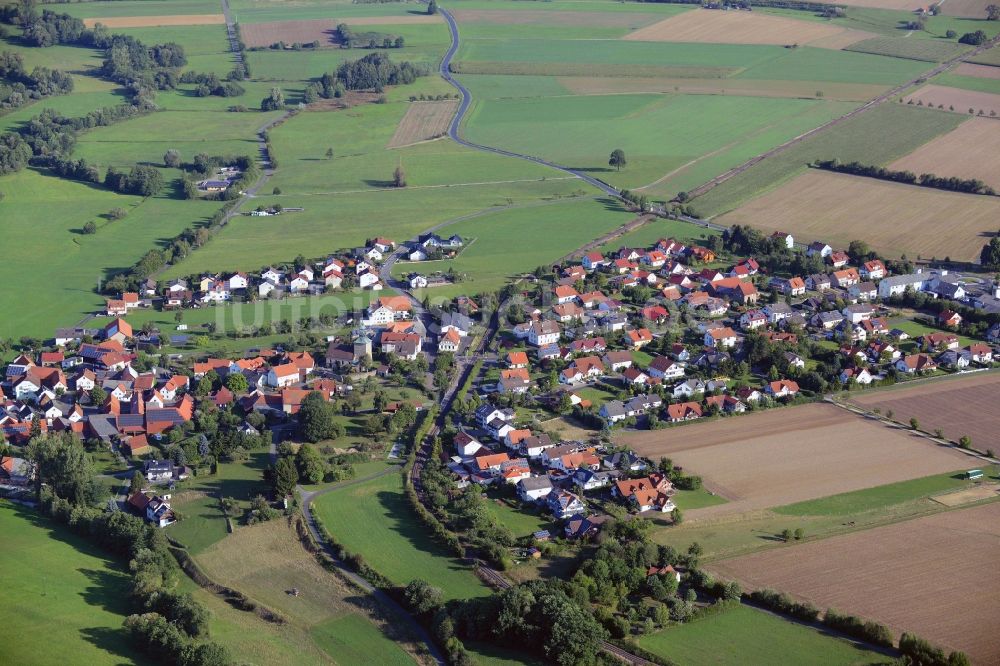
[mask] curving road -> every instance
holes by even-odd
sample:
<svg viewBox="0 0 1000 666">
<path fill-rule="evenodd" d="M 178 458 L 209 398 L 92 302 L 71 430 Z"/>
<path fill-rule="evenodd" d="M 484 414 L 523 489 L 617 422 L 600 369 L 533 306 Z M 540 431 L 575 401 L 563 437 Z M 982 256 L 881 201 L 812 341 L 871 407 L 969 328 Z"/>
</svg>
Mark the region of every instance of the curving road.
<svg viewBox="0 0 1000 666">
<path fill-rule="evenodd" d="M 451 37 L 451 44 L 440 64 L 439 69 L 441 77 L 457 89 L 461 95 L 461 103 L 448 128 L 448 136 L 456 142 L 469 148 L 524 160 L 555 169 L 580 179 L 597 188 L 609 196 L 620 199 L 620 190 L 581 171 L 569 168 L 538 157 L 514 152 L 469 141 L 461 136 L 460 127 L 469 109 L 472 99 L 471 92 L 451 74 L 450 65 L 460 45 L 458 26 L 453 16 L 446 10 L 439 7 L 438 11 L 447 22 Z"/>
</svg>

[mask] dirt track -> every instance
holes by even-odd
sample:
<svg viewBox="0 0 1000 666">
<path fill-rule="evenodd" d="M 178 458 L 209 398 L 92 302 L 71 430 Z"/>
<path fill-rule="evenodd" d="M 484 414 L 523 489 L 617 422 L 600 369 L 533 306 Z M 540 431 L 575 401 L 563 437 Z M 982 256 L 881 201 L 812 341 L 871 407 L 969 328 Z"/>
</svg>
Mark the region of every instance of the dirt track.
<svg viewBox="0 0 1000 666">
<path fill-rule="evenodd" d="M 830 607 L 888 624 L 897 636 L 904 630 L 951 649 L 964 650 L 976 665 L 1000 665 L 1000 615 L 997 611 L 1000 595 L 1000 503 L 995 503 L 936 515 L 838 537 L 762 552 L 709 564 L 708 569 L 724 578 L 738 580 L 746 589 L 772 588 L 809 601 L 823 609 Z"/>
<path fill-rule="evenodd" d="M 638 453 L 656 460 L 665 455 L 690 473 L 701 475 L 707 488 L 731 501 L 726 504 L 686 512 L 689 518 L 696 519 L 767 508 L 964 468 L 971 464 L 968 457 L 949 448 L 934 445 L 927 439 L 862 418 L 829 404 L 814 404 L 798 407 L 784 408 L 655 431 L 632 432 L 617 438 L 616 443 L 632 446 Z"/>
</svg>

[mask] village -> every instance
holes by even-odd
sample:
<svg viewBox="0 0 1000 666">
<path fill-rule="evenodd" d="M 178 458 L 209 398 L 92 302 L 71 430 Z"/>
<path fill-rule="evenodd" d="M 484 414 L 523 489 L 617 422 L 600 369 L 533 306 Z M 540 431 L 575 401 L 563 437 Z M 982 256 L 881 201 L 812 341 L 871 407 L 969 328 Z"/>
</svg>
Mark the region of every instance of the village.
<svg viewBox="0 0 1000 666">
<path fill-rule="evenodd" d="M 416 262 L 460 249 L 464 240 L 428 234 L 402 246 L 380 237 L 362 247 L 289 272 L 270 268 L 252 278 L 244 273 L 205 277 L 195 286 L 178 279 L 108 301 L 106 314 L 114 318 L 101 329 L 60 329 L 46 349 L 25 351 L 5 368 L 5 407 L 0 426 L 10 449 L 2 468 L 6 484 L 28 485 L 31 467 L 17 452 L 36 434 L 63 431 L 128 460 L 145 478 L 147 487 L 127 498 L 127 505 L 161 528 L 175 521 L 163 484 L 182 483 L 208 455 L 204 446 L 189 459 L 178 443 L 201 430 L 197 415 L 209 409 L 227 413 L 232 434 L 251 442 L 296 439 L 295 418 L 311 394 L 331 403 L 345 400 L 361 381 L 387 383 L 402 372 L 432 399 L 455 374 L 455 359 L 476 364 L 469 389 L 459 397 L 442 433 L 449 450 L 445 460 L 456 492 L 473 485 L 511 496 L 510 487 L 525 512 L 549 514 L 571 539 L 594 535 L 608 515 L 599 510 L 610 499 L 632 513 L 678 517 L 677 489 L 699 488 L 700 479 L 612 444 L 612 434 L 622 428 L 655 430 L 705 418 L 719 418 L 820 399 L 827 392 L 902 381 L 910 377 L 991 367 L 1000 325 L 972 328 L 954 308 L 983 313 L 997 308 L 1000 286 L 931 268 L 894 276 L 878 257 L 852 262 L 849 254 L 816 241 L 799 251 L 788 233 L 755 240 L 774 253 L 824 269 L 805 275 L 768 274 L 755 257 L 735 254 L 739 233 L 730 233 L 714 248 L 663 238 L 650 247 L 586 253 L 579 260 L 552 267 L 552 276 L 532 276 L 510 291 L 496 325 L 472 298 L 464 296 L 428 309 L 406 292 L 427 283 L 394 282 L 401 294 L 375 297 L 341 334 L 328 336 L 325 349 L 258 349 L 235 358 L 180 357 L 163 364 L 138 350 L 137 341 L 148 339 L 125 319 L 137 308 L 179 309 L 248 298 L 325 292 L 352 287 L 381 291 L 384 265 L 402 257 Z M 912 318 L 895 326 L 899 311 L 916 299 L 935 315 L 915 332 Z M 581 436 L 562 440 L 550 423 L 577 425 Z M 485 353 L 475 353 L 491 332 L 497 338 Z M 412 401 L 417 412 L 432 402 Z M 718 252 L 734 258 L 723 267 Z"/>
</svg>

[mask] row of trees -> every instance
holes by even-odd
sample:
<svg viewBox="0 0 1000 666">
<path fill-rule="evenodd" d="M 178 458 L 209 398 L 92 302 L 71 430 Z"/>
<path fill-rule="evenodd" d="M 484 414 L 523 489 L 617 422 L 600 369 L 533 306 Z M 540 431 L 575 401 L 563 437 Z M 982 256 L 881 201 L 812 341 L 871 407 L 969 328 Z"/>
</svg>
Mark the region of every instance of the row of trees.
<svg viewBox="0 0 1000 666">
<path fill-rule="evenodd" d="M 0 109 L 16 108 L 34 100 L 49 96 L 72 92 L 74 83 L 71 76 L 61 71 L 44 67 L 35 67 L 30 74 L 25 70 L 22 55 L 5 51 L 0 53 Z"/>
<path fill-rule="evenodd" d="M 242 80 L 242 71 L 238 69 L 233 69 L 224 80 L 214 73 L 200 73 L 186 70 L 179 78 L 180 83 L 192 83 L 197 84 L 196 93 L 199 97 L 215 96 L 224 97 L 234 97 L 241 96 L 245 93 L 245 89 L 235 81 Z"/>
<path fill-rule="evenodd" d="M 119 511 L 114 503 L 107 509 L 95 508 L 102 494 L 84 447 L 72 434 L 66 434 L 33 437 L 29 443 L 26 454 L 36 467 L 36 489 L 42 509 L 55 520 L 65 524 L 118 556 L 128 559 L 131 576 L 131 599 L 138 612 L 126 619 L 125 626 L 139 647 L 157 659 L 180 666 L 223 666 L 231 662 L 225 647 L 207 640 L 208 612 L 190 594 L 177 593 L 178 568 L 163 534 L 139 517 Z"/>
<path fill-rule="evenodd" d="M 954 177 L 941 177 L 928 173 L 917 175 L 910 171 L 894 170 L 875 165 L 866 165 L 855 161 L 844 164 L 835 159 L 815 162 L 814 166 L 821 169 L 855 175 L 952 191 L 976 194 L 995 195 L 995 190 L 979 179 L 966 179 Z"/>
</svg>

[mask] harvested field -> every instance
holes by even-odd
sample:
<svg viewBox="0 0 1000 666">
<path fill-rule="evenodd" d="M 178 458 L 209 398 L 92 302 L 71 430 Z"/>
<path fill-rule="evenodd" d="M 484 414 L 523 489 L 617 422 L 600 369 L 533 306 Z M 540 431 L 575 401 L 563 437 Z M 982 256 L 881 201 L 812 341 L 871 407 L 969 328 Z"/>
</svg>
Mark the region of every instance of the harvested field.
<svg viewBox="0 0 1000 666">
<path fill-rule="evenodd" d="M 632 28 L 648 25 L 660 19 L 661 15 L 655 14 L 570 11 L 508 10 L 489 10 L 455 9 L 451 12 L 458 23 L 475 23 L 493 25 L 546 25 L 576 27 L 591 27 Z"/>
<path fill-rule="evenodd" d="M 1000 616 L 995 609 L 1000 591 L 1000 577 L 993 575 L 1000 567 L 1000 503 L 994 503 L 935 515 L 851 534 L 711 563 L 707 568 L 719 576 L 740 581 L 744 588 L 757 589 L 766 587 L 780 590 L 824 608 L 833 608 L 887 624 L 897 636 L 905 630 L 952 650 L 963 650 L 977 664 L 1000 664 Z"/>
<path fill-rule="evenodd" d="M 968 178 L 978 178 L 1000 191 L 1000 127 L 995 119 L 975 118 L 967 121 L 954 130 L 926 144 L 909 155 L 891 164 L 890 169 L 908 170 L 918 174 L 931 173 L 941 176 Z"/>
<path fill-rule="evenodd" d="M 1000 374 L 992 372 L 939 381 L 925 381 L 913 386 L 855 396 L 850 399 L 852 403 L 867 410 L 880 409 L 884 415 L 889 410 L 893 410 L 893 420 L 907 424 L 910 418 L 918 418 L 921 428 L 931 432 L 940 429 L 946 438 L 957 440 L 964 435 L 970 436 L 975 449 L 1000 448 L 1000 433 L 998 429 L 995 407 L 996 391 L 1000 390 Z"/>
<path fill-rule="evenodd" d="M 992 112 L 1000 116 L 1000 94 L 994 94 L 936 85 L 931 84 L 923 87 L 913 94 L 903 98 L 907 103 L 912 100 L 915 104 L 922 101 L 925 106 L 942 107 L 949 111 L 953 106 L 956 113 L 968 114 L 971 108 L 976 115 L 982 110 L 987 117 Z"/>
<path fill-rule="evenodd" d="M 438 23 L 442 21 L 441 16 L 417 15 L 407 16 L 382 16 L 356 17 L 269 22 L 240 25 L 242 39 L 247 47 L 267 47 L 279 41 L 288 44 L 299 43 L 306 44 L 318 40 L 322 46 L 329 46 L 335 43 L 332 39 L 333 32 L 337 25 L 344 24 L 353 26 L 402 25 L 425 24 Z"/>
<path fill-rule="evenodd" d="M 848 5 L 853 7 L 883 9 L 897 10 L 911 12 L 915 7 L 913 0 L 850 0 L 848 3 L 841 0 L 817 0 L 822 3 L 827 4 Z"/>
<path fill-rule="evenodd" d="M 800 81 L 727 79 L 590 77 L 559 77 L 558 82 L 574 93 L 586 95 L 633 93 L 659 93 L 674 92 L 684 94 L 713 94 L 755 97 L 785 97 L 814 99 L 817 88 L 816 82 Z M 853 101 L 869 100 L 884 91 L 884 87 L 878 85 L 823 82 L 821 86 L 826 99 Z"/>
<path fill-rule="evenodd" d="M 617 443 L 629 446 L 653 460 L 665 455 L 689 472 L 703 476 L 706 488 L 730 500 L 728 504 L 685 512 L 690 518 L 699 518 L 762 509 L 969 467 L 969 457 L 951 449 L 934 445 L 924 438 L 884 426 L 828 404 L 813 405 L 779 409 L 705 423 L 655 431 L 630 432 L 618 438 Z"/>
<path fill-rule="evenodd" d="M 823 238 L 834 245 L 847 246 L 852 239 L 863 238 L 874 248 L 888 256 L 897 257 L 902 254 L 943 257 L 947 256 L 962 261 L 977 261 L 985 240 L 995 232 L 1000 214 L 1000 198 L 958 193 L 830 172 L 812 170 L 716 219 L 719 224 L 747 224 L 768 231 L 785 230 L 806 238 Z M 948 220 L 948 234 L 942 234 L 941 220 Z"/>
<path fill-rule="evenodd" d="M 828 48 L 839 48 L 873 35 L 818 22 L 808 22 L 789 18 L 739 11 L 706 10 L 689 11 L 666 19 L 626 35 L 623 39 L 632 41 L 679 42 L 768 45 L 807 44 L 819 40 L 830 40 Z M 846 32 L 852 32 L 854 36 L 844 37 Z M 837 41 L 842 38 L 850 41 Z"/>
<path fill-rule="evenodd" d="M 151 27 L 224 24 L 226 20 L 222 14 L 195 14 L 189 15 L 140 16 L 124 17 L 89 18 L 82 19 L 88 29 L 99 23 L 109 28 L 132 28 Z"/>
<path fill-rule="evenodd" d="M 987 65 L 982 65 L 962 62 L 954 71 L 955 74 L 975 77 L 979 78 L 996 79 L 1000 79 L 1000 67 Z"/>
<path fill-rule="evenodd" d="M 387 147 L 394 148 L 406 146 L 445 135 L 449 124 L 459 104 L 459 100 L 446 100 L 429 102 L 412 102 L 398 125 L 394 134 Z"/>
</svg>

